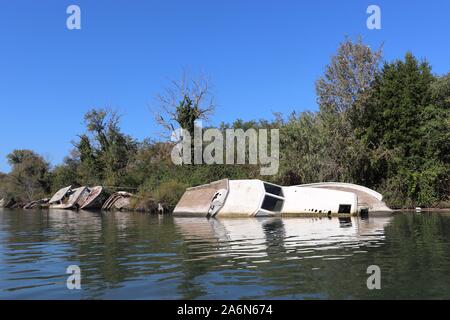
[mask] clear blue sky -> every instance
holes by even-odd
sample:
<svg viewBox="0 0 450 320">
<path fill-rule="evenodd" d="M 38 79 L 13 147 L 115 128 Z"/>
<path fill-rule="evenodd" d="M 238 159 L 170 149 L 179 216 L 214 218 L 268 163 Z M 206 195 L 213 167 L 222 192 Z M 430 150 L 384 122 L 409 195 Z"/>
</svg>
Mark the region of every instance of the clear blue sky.
<svg viewBox="0 0 450 320">
<path fill-rule="evenodd" d="M 380 1 L 349 0 L 333 1 L 197 0 L 132 1 L 116 0 L 105 1 L 101 0 L 70 1 L 62 0 L 0 0 L 0 171 L 9 171 L 5 157 L 12 149 L 23 148 L 32 149 L 42 154 L 53 164 L 60 163 L 71 148 L 71 140 L 84 131 L 82 123 L 83 114 L 90 108 L 108 106 L 118 109 L 123 115 L 122 127 L 124 131 L 140 139 L 153 136 L 158 130 L 147 107 L 155 102 L 154 98 L 169 79 L 179 77 L 184 67 L 193 71 L 203 70 L 213 81 L 218 105 L 212 124 L 241 118 L 246 120 L 272 117 L 273 110 L 287 114 L 294 110 L 317 110 L 314 84 L 340 42 L 347 36 L 354 37 L 360 35 L 374 48 L 384 43 L 385 60 L 401 57 L 409 50 L 419 57 L 429 59 L 435 73 L 441 74 L 450 70 L 450 1 L 444 0 L 414 1 L 410 0 Z M 66 9 L 71 3 L 81 6 L 82 30 L 69 31 L 66 27 Z M 382 30 L 367 30 L 366 25 L 366 8 L 371 4 L 378 4 L 382 11 Z"/>
</svg>

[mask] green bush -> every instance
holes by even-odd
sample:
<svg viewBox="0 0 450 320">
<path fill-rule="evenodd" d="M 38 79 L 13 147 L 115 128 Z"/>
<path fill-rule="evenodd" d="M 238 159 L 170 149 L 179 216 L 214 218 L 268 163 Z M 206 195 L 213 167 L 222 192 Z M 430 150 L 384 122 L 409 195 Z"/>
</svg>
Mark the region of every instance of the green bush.
<svg viewBox="0 0 450 320">
<path fill-rule="evenodd" d="M 156 203 L 160 203 L 166 208 L 170 210 L 174 208 L 186 189 L 187 185 L 174 180 L 162 183 L 153 193 Z"/>
</svg>

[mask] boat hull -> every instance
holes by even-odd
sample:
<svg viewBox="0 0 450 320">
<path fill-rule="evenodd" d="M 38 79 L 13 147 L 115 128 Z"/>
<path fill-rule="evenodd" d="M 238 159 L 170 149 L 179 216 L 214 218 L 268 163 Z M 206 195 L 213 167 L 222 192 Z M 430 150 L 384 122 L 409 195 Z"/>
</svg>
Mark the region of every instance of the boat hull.
<svg viewBox="0 0 450 320">
<path fill-rule="evenodd" d="M 353 189 L 339 189 L 298 186 L 283 187 L 257 179 L 249 180 L 231 180 L 225 179 L 204 185 L 187 189 L 172 213 L 177 216 L 204 216 L 219 217 L 223 216 L 236 217 L 253 217 L 289 215 L 306 216 L 329 215 L 357 215 L 361 208 L 357 193 L 350 191 Z"/>
<path fill-rule="evenodd" d="M 88 210 L 101 209 L 104 200 L 103 187 L 99 186 L 98 186 L 91 188 L 89 194 L 83 203 L 82 203 L 80 208 L 83 210 Z"/>
</svg>

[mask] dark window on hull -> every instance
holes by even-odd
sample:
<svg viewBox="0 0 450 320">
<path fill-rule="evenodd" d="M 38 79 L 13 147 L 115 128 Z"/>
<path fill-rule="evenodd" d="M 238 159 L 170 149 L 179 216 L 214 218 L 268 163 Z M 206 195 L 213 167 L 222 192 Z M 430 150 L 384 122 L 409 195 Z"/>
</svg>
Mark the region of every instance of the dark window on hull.
<svg viewBox="0 0 450 320">
<path fill-rule="evenodd" d="M 272 197 L 266 195 L 264 199 L 261 207 L 262 209 L 274 212 L 278 212 L 282 209 L 284 201 L 281 199 L 276 198 Z"/>
<path fill-rule="evenodd" d="M 264 187 L 266 192 L 272 194 L 283 197 L 283 195 L 282 188 L 280 186 L 264 183 Z"/>
<path fill-rule="evenodd" d="M 350 214 L 351 212 L 351 205 L 346 204 L 343 204 L 339 205 L 339 208 L 338 213 Z"/>
</svg>

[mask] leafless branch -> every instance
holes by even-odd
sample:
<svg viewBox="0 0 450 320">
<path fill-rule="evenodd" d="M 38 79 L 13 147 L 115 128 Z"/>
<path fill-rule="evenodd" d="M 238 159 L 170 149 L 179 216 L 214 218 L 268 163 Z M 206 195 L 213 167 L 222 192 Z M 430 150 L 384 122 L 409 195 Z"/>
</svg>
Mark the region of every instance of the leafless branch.
<svg viewBox="0 0 450 320">
<path fill-rule="evenodd" d="M 162 137 L 169 138 L 175 128 L 181 126 L 179 119 L 178 108 L 186 98 L 193 102 L 193 106 L 197 109 L 197 119 L 208 121 L 215 109 L 215 105 L 210 82 L 206 77 L 201 74 L 195 78 L 190 77 L 184 72 L 179 80 L 169 80 L 169 85 L 162 90 L 164 91 L 156 96 L 157 106 L 149 108 L 158 124 L 163 128 Z"/>
</svg>

